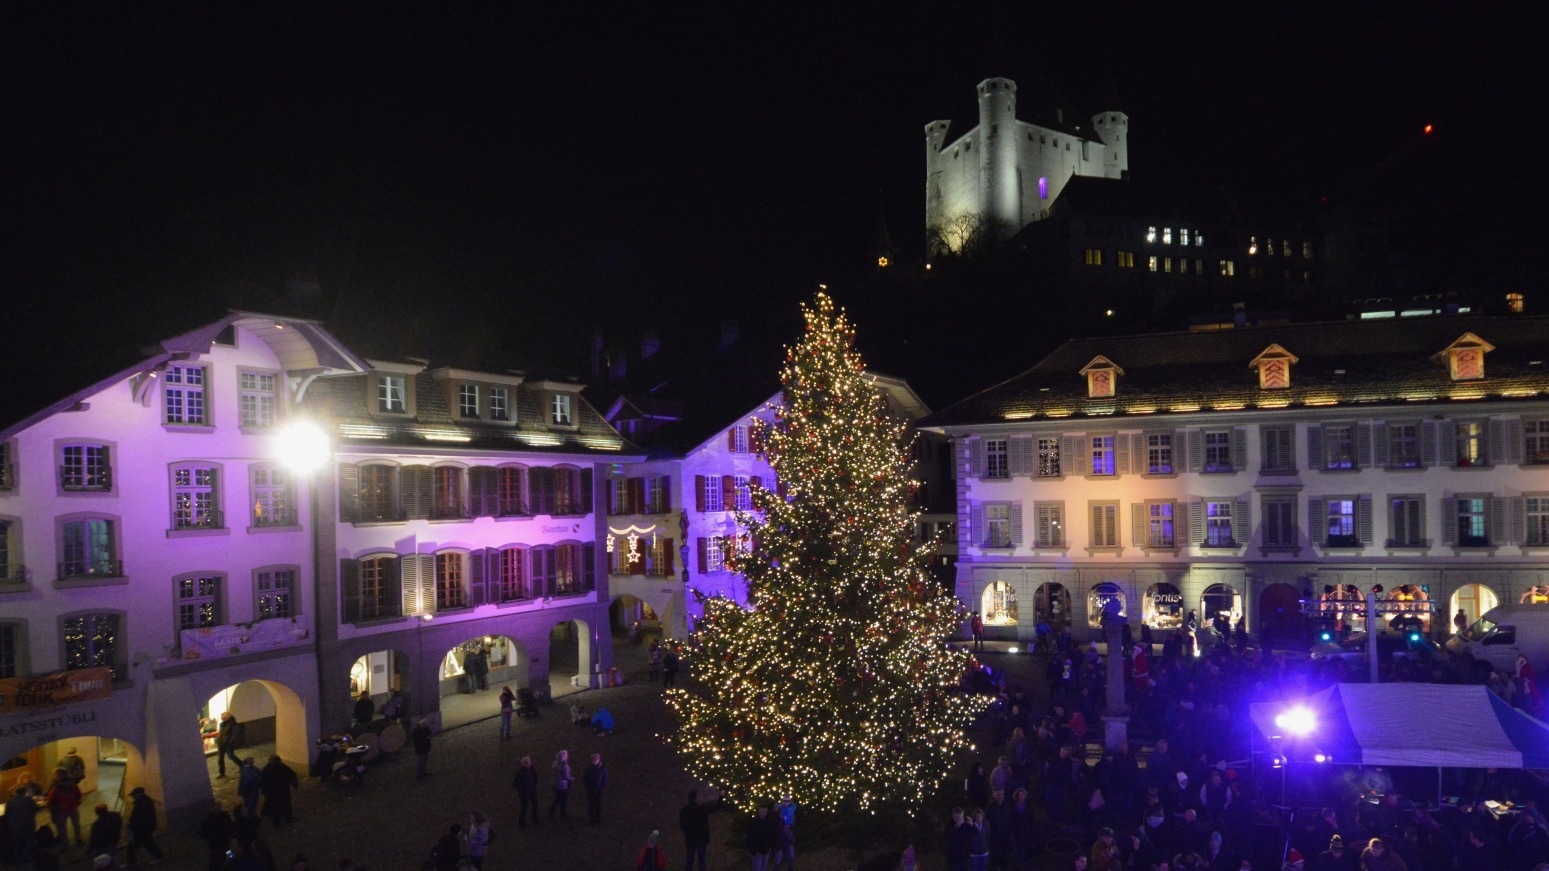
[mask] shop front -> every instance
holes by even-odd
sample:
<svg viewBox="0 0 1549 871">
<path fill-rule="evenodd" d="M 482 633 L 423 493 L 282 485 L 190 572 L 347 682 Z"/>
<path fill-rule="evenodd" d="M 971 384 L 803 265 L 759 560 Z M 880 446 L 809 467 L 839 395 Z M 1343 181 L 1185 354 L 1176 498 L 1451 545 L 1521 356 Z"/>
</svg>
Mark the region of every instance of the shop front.
<svg viewBox="0 0 1549 871">
<path fill-rule="evenodd" d="M 1166 630 L 1177 630 L 1183 628 L 1185 615 L 1183 595 L 1178 587 L 1170 583 L 1162 582 L 1148 586 L 1142 598 L 1142 623 L 1155 631 Z"/>
<path fill-rule="evenodd" d="M 1118 615 L 1129 618 L 1127 596 L 1120 584 L 1110 581 L 1104 581 L 1094 585 L 1089 592 L 1087 600 L 1087 614 L 1088 626 L 1093 629 L 1101 629 L 1101 617 L 1111 607 L 1116 607 Z"/>
</svg>

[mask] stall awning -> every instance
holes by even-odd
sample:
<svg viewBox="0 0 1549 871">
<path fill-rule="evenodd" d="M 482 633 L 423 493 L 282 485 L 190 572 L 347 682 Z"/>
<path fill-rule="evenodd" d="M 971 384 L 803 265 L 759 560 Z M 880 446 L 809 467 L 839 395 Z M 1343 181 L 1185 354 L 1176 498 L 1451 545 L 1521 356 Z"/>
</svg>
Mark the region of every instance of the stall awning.
<svg viewBox="0 0 1549 871">
<path fill-rule="evenodd" d="M 1512 708 L 1485 687 L 1415 683 L 1341 684 L 1300 700 L 1251 704 L 1250 715 L 1258 729 L 1292 761 L 1312 761 L 1320 752 L 1336 763 L 1399 766 L 1446 767 L 1549 768 L 1549 725 Z M 1310 727 L 1303 736 L 1276 722 L 1278 716 L 1300 708 L 1311 714 Z"/>
</svg>

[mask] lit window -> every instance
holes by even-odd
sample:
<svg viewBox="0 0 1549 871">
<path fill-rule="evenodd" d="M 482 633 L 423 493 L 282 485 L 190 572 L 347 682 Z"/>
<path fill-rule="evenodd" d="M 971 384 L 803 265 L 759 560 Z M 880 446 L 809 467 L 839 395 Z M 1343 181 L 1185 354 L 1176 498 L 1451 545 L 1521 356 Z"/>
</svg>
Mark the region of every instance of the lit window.
<svg viewBox="0 0 1549 871">
<path fill-rule="evenodd" d="M 1163 260 L 1163 272 L 1170 273 L 1173 271 L 1173 258 L 1169 257 L 1165 257 Z"/>
<path fill-rule="evenodd" d="M 752 506 L 750 484 L 749 478 L 745 476 L 735 476 L 734 481 L 734 487 L 735 509 L 739 511 L 752 511 Z"/>
<path fill-rule="evenodd" d="M 1274 240 L 1271 237 L 1266 240 L 1266 255 L 1272 257 L 1276 255 L 1276 248 Z"/>
<path fill-rule="evenodd" d="M 123 678 L 125 665 L 119 643 L 122 622 L 121 615 L 110 613 L 93 613 L 64 619 L 61 625 L 64 644 L 64 665 L 67 670 L 76 670 L 96 667 L 110 667 L 114 681 Z"/>
<path fill-rule="evenodd" d="M 63 445 L 61 449 L 60 483 L 63 490 L 110 491 L 112 478 L 109 447 L 104 445 Z"/>
<path fill-rule="evenodd" d="M 172 469 L 173 509 L 173 528 L 178 530 L 217 528 L 221 526 L 217 486 L 218 480 L 218 469 L 211 466 L 183 466 Z"/>
<path fill-rule="evenodd" d="M 1258 244 L 1255 236 L 1250 236 L 1250 239 L 1247 252 L 1251 256 L 1258 254 Z"/>
<path fill-rule="evenodd" d="M 491 419 L 497 421 L 509 421 L 508 391 L 507 387 L 491 387 L 489 401 Z"/>
<path fill-rule="evenodd" d="M 1102 266 L 1102 253 L 1101 249 L 1086 248 L 1084 251 L 1085 264 L 1091 266 Z"/>
<path fill-rule="evenodd" d="M 1350 499 L 1329 499 L 1326 504 L 1327 509 L 1326 520 L 1326 545 L 1330 547 L 1356 547 L 1360 544 L 1356 531 L 1355 501 Z"/>
<path fill-rule="evenodd" d="M 1235 261 L 1227 259 L 1219 260 L 1219 274 L 1224 277 L 1235 276 Z"/>
<path fill-rule="evenodd" d="M 1156 243 L 1157 231 L 1155 226 L 1149 226 L 1145 239 L 1146 243 Z"/>
<path fill-rule="evenodd" d="M 437 610 L 462 608 L 468 605 L 467 589 L 464 584 L 464 561 L 463 554 L 456 552 L 437 553 L 435 559 Z"/>
<path fill-rule="evenodd" d="M 1186 228 L 1180 228 L 1179 233 L 1179 244 L 1183 246 L 1188 246 L 1190 243 L 1190 231 Z"/>
<path fill-rule="evenodd" d="M 1488 499 L 1481 497 L 1463 497 L 1456 499 L 1456 514 L 1454 519 L 1456 532 L 1456 544 L 1461 547 L 1484 547 L 1490 545 L 1488 533 Z"/>
<path fill-rule="evenodd" d="M 291 525 L 295 523 L 293 494 L 290 487 L 291 477 L 289 471 L 281 466 L 264 465 L 250 467 L 250 483 L 252 494 L 252 515 L 249 522 L 255 527 L 270 527 Z"/>
<path fill-rule="evenodd" d="M 274 374 L 250 372 L 242 372 L 239 377 L 240 393 L 240 425 L 244 428 L 260 428 L 273 426 L 276 421 L 276 397 L 275 390 L 276 380 Z"/>
<path fill-rule="evenodd" d="M 377 410 L 382 413 L 403 414 L 407 412 L 406 399 L 406 378 L 401 375 L 379 374 L 377 378 Z"/>
<path fill-rule="evenodd" d="M 1048 199 L 1048 180 L 1045 176 L 1038 179 L 1038 189 L 1040 199 Z"/>
<path fill-rule="evenodd" d="M 1162 244 L 1167 245 L 1171 245 L 1173 240 L 1172 229 L 1169 227 L 1165 227 L 1162 232 Z"/>
<path fill-rule="evenodd" d="M 220 624 L 221 578 L 217 575 L 195 575 L 181 577 L 175 580 L 176 590 L 177 626 L 180 631 L 215 627 Z"/>
<path fill-rule="evenodd" d="M 1179 272 L 1182 274 L 1189 274 L 1190 270 L 1190 262 L 1188 258 L 1179 258 Z"/>
<path fill-rule="evenodd" d="M 1169 474 L 1173 472 L 1173 456 L 1172 435 L 1167 433 L 1147 435 L 1147 472 L 1153 474 Z"/>
<path fill-rule="evenodd" d="M 1008 441 L 1004 439 L 989 439 L 984 442 L 985 450 L 985 463 L 984 478 L 1004 478 L 1009 477 L 1008 452 Z"/>
<path fill-rule="evenodd" d="M 1148 523 L 1147 530 L 1147 546 L 1151 548 L 1175 548 L 1174 502 L 1153 502 L 1146 505 Z"/>
<path fill-rule="evenodd" d="M 1234 468 L 1232 460 L 1231 441 L 1231 432 L 1227 430 L 1212 430 L 1203 433 L 1204 445 L 1204 471 L 1210 473 L 1233 472 Z"/>
<path fill-rule="evenodd" d="M 572 421 L 572 397 L 568 394 L 557 393 L 552 396 L 551 409 L 551 415 L 552 423 L 556 425 L 570 425 Z"/>
<path fill-rule="evenodd" d="M 204 425 L 208 423 L 206 401 L 205 380 L 206 372 L 203 366 L 174 366 L 168 366 L 163 376 L 165 412 L 166 424 L 189 425 Z"/>
<path fill-rule="evenodd" d="M 115 524 L 112 519 L 94 517 L 64 521 L 60 524 L 61 546 L 60 578 L 115 577 L 121 575 L 121 565 L 116 557 L 117 549 Z"/>
<path fill-rule="evenodd" d="M 1209 547 L 1232 547 L 1236 545 L 1233 529 L 1233 503 L 1229 501 L 1206 501 L 1205 506 L 1206 527 L 1204 537 L 1204 546 Z"/>
<path fill-rule="evenodd" d="M 1507 307 L 1510 312 L 1519 314 L 1524 311 L 1524 295 L 1521 293 L 1513 292 L 1506 294 Z"/>
<path fill-rule="evenodd" d="M 1204 235 L 1203 231 L 1197 231 L 1195 237 L 1195 247 L 1202 247 L 1204 244 Z"/>
<path fill-rule="evenodd" d="M 479 388 L 477 384 L 458 384 L 458 409 L 460 417 L 476 419 L 480 417 L 480 405 Z"/>
<path fill-rule="evenodd" d="M 1148 271 L 1154 273 L 1158 271 L 1158 257 L 1154 255 L 1148 256 Z"/>
<path fill-rule="evenodd" d="M 1061 477 L 1061 471 L 1059 438 L 1049 437 L 1051 438 L 1039 438 L 1037 444 L 1037 477 Z"/>
<path fill-rule="evenodd" d="M 258 620 L 290 618 L 296 616 L 293 609 L 293 598 L 296 587 L 296 570 L 292 568 L 261 569 L 256 573 L 255 588 L 256 600 L 255 613 Z"/>
<path fill-rule="evenodd" d="M 1457 422 L 1455 427 L 1456 439 L 1456 466 L 1467 467 L 1488 465 L 1488 458 L 1485 447 L 1486 431 L 1485 425 L 1478 421 Z"/>
<path fill-rule="evenodd" d="M 463 496 L 463 469 L 455 466 L 438 466 L 433 469 L 433 518 L 458 518 L 466 515 Z"/>
<path fill-rule="evenodd" d="M 1303 259 L 1312 259 L 1312 243 L 1309 241 L 1304 241 L 1301 247 Z"/>
<path fill-rule="evenodd" d="M 1134 268 L 1134 252 L 1118 251 L 1116 254 L 1117 265 L 1122 268 Z"/>
<path fill-rule="evenodd" d="M 1116 474 L 1116 468 L 1114 448 L 1114 436 L 1110 435 L 1090 437 L 1091 474 L 1097 476 L 1111 476 Z"/>
<path fill-rule="evenodd" d="M 1281 252 L 1283 257 L 1290 257 L 1291 255 L 1292 243 L 1288 240 L 1282 240 L 1282 248 Z"/>
</svg>

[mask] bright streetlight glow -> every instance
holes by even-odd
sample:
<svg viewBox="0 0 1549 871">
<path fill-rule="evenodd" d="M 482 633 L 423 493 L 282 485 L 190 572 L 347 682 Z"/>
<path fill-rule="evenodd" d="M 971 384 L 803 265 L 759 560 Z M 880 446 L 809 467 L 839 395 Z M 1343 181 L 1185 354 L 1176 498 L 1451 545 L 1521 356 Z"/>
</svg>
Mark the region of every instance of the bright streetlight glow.
<svg viewBox="0 0 1549 871">
<path fill-rule="evenodd" d="M 1274 721 L 1276 726 L 1285 732 L 1299 737 L 1303 737 L 1313 732 L 1316 727 L 1316 719 L 1310 710 L 1298 707 L 1291 709 L 1276 716 Z"/>
<path fill-rule="evenodd" d="M 276 433 L 276 457 L 297 472 L 308 473 L 320 467 L 331 458 L 331 446 L 327 435 L 321 427 L 309 420 L 300 420 L 291 423 Z"/>
</svg>

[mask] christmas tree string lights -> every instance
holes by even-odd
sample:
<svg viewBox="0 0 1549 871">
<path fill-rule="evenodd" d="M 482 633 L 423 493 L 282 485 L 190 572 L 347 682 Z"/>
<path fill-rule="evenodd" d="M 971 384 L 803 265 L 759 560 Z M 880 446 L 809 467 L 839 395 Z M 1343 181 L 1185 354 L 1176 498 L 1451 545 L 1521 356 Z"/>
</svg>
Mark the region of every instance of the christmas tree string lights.
<svg viewBox="0 0 1549 871">
<path fill-rule="evenodd" d="M 854 330 L 825 294 L 803 309 L 807 327 L 802 341 L 788 350 L 774 423 L 760 425 L 755 442 L 775 472 L 779 488 L 755 488 L 752 512 L 738 513 L 749 534 L 747 548 L 727 555 L 731 565 L 746 576 L 753 607 L 748 611 L 726 598 L 709 598 L 685 657 L 693 683 L 666 693 L 682 727 L 667 739 L 681 751 L 691 772 L 744 808 L 785 795 L 810 808 L 829 810 L 916 808 L 934 794 L 966 741 L 964 728 L 983 703 L 956 690 L 971 655 L 944 642 L 962 621 L 959 603 L 930 584 L 924 566 L 929 547 L 914 541 L 917 513 L 908 509 L 910 444 L 906 425 L 892 416 L 854 348 Z"/>
</svg>

